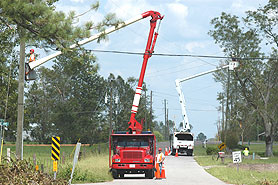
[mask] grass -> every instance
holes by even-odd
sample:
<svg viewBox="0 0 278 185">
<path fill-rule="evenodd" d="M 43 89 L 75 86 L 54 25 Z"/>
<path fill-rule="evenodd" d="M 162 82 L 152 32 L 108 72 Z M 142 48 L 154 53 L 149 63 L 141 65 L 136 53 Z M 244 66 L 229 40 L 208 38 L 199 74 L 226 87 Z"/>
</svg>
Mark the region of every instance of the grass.
<svg viewBox="0 0 278 185">
<path fill-rule="evenodd" d="M 278 171 L 263 171 L 247 170 L 239 168 L 239 172 L 237 172 L 237 169 L 233 167 L 228 167 L 229 164 L 233 163 L 232 158 L 228 157 L 224 159 L 224 164 L 222 164 L 221 159 L 216 160 L 216 155 L 212 156 L 206 154 L 206 149 L 201 146 L 203 145 L 196 145 L 194 149 L 194 157 L 198 164 L 202 166 L 209 166 L 210 168 L 206 170 L 211 174 L 219 179 L 228 183 L 235 184 L 247 184 L 251 185 L 260 184 L 278 184 L 278 177 L 277 175 Z M 271 157 L 267 159 L 263 159 L 257 158 L 254 161 L 251 156 L 251 158 L 242 158 L 242 164 L 269 164 L 278 163 L 278 156 L 274 156 L 276 157 Z M 261 143 L 259 144 L 252 144 L 249 146 L 251 155 L 252 153 L 259 154 L 264 153 L 265 149 L 265 143 Z M 278 146 L 273 144 L 273 150 L 274 154 L 278 153 Z M 215 145 L 208 145 L 208 147 L 218 147 Z"/>
<path fill-rule="evenodd" d="M 225 182 L 233 184 L 246 184 L 250 185 L 269 184 L 274 184 L 272 185 L 278 184 L 278 180 L 277 171 L 270 172 L 268 171 L 263 172 L 259 172 L 252 170 L 246 170 L 240 169 L 237 172 L 237 168 L 230 168 L 217 167 L 213 168 L 207 169 L 208 172 L 214 176 Z"/>
<path fill-rule="evenodd" d="M 82 146 L 80 150 L 81 154 L 81 160 L 78 161 L 74 174 L 73 183 L 98 182 L 111 181 L 113 176 L 109 173 L 108 160 L 108 149 L 107 144 L 99 144 L 101 145 L 86 146 Z M 51 159 L 51 146 L 24 146 L 23 153 L 24 158 L 33 162 L 33 155 L 36 154 L 36 161 L 40 171 L 42 163 L 44 167 L 44 172 L 54 175 L 52 170 L 53 166 L 53 162 Z M 74 152 L 74 146 L 60 146 L 60 161 L 58 161 L 58 167 L 57 178 L 61 177 L 62 178 L 69 180 L 71 172 L 73 160 Z M 11 157 L 13 157 L 16 151 L 15 147 L 14 145 L 8 146 L 4 145 L 3 152 L 2 156 L 5 157 L 6 155 L 7 148 L 10 148 L 11 152 Z M 64 163 L 61 161 L 64 157 Z"/>
</svg>

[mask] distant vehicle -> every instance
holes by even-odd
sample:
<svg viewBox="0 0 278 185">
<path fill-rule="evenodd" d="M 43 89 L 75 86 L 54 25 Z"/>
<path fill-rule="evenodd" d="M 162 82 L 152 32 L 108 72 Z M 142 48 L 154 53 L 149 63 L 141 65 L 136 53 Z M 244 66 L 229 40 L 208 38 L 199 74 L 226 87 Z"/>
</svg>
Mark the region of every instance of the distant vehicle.
<svg viewBox="0 0 278 185">
<path fill-rule="evenodd" d="M 178 132 L 174 132 L 174 133 L 170 135 L 170 142 L 171 154 L 173 155 L 177 154 L 175 153 L 177 152 L 181 154 L 185 154 L 189 156 L 191 156 L 193 155 L 194 143 L 194 138 L 193 133 L 189 132 L 187 132 L 182 130 Z"/>
</svg>

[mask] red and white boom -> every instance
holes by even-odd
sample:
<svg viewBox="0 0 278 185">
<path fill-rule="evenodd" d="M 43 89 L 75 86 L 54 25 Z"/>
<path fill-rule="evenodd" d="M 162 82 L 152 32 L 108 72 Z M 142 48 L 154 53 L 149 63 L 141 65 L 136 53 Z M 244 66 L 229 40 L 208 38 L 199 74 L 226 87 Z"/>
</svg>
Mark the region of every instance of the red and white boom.
<svg viewBox="0 0 278 185">
<path fill-rule="evenodd" d="M 147 15 L 146 13 L 145 16 L 151 16 L 152 18 L 150 21 L 150 29 L 147 43 L 145 51 L 143 58 L 143 62 L 139 79 L 138 86 L 137 86 L 135 94 L 131 111 L 131 115 L 129 123 L 129 128 L 128 126 L 129 133 L 137 134 L 141 133 L 143 128 L 142 124 L 136 121 L 135 116 L 137 112 L 141 95 L 142 90 L 142 86 L 146 68 L 148 60 L 152 55 L 158 34 L 157 32 L 153 33 L 156 27 L 157 20 L 162 20 L 164 16 L 161 16 L 159 12 L 151 11 L 149 11 Z"/>
</svg>

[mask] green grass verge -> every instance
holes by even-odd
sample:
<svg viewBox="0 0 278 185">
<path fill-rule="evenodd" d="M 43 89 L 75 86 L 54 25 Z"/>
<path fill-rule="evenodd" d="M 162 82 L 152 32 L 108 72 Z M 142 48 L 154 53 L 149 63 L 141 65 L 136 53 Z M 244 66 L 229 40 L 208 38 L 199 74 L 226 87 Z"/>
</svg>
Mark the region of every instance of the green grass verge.
<svg viewBox="0 0 278 185">
<path fill-rule="evenodd" d="M 262 172 L 256 172 L 258 171 L 240 169 L 237 172 L 237 168 L 214 167 L 214 168 L 207 169 L 208 172 L 219 179 L 225 182 L 233 184 L 237 184 L 256 185 L 266 184 L 270 185 L 271 184 L 276 185 L 278 184 L 278 180 L 277 171 L 272 172 L 268 171 Z"/>
<path fill-rule="evenodd" d="M 221 162 L 221 159 L 216 160 L 217 156 L 207 155 L 206 153 L 206 149 L 200 145 L 196 145 L 194 149 L 194 158 L 198 163 L 199 165 L 209 167 L 208 172 L 219 179 L 228 183 L 235 184 L 246 184 L 250 185 L 261 184 L 278 184 L 278 171 L 262 171 L 248 170 L 240 168 L 238 173 L 237 169 L 233 167 L 228 167 L 228 165 L 233 163 L 231 157 L 224 158 L 224 163 Z M 266 159 L 255 158 L 257 159 L 253 160 L 251 156 L 251 158 L 242 158 L 242 164 L 269 164 L 278 163 L 278 156 L 277 156 Z M 254 144 L 250 145 L 250 151 L 251 153 L 255 152 L 255 154 L 259 154 L 265 152 L 265 146 L 264 142 L 259 144 Z M 274 153 L 278 152 L 278 148 L 277 145 L 273 145 L 273 151 Z M 218 147 L 215 145 L 207 145 L 210 147 Z"/>
</svg>

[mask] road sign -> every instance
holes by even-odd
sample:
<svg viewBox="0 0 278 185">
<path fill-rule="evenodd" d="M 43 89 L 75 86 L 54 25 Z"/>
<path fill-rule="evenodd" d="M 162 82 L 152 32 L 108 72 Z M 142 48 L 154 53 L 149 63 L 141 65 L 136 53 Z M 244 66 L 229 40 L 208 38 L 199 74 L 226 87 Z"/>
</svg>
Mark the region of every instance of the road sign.
<svg viewBox="0 0 278 185">
<path fill-rule="evenodd" d="M 218 147 L 221 151 L 222 150 L 226 148 L 226 145 L 223 141 L 222 143 L 218 145 Z"/>
<path fill-rule="evenodd" d="M 60 137 L 52 137 L 52 152 L 51 159 L 55 161 L 56 160 L 60 160 L 59 153 L 60 155 Z"/>
<path fill-rule="evenodd" d="M 234 151 L 236 152 L 232 152 L 233 158 L 233 163 L 241 163 L 242 161 L 241 155 L 241 151 Z"/>
</svg>

